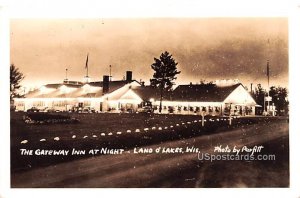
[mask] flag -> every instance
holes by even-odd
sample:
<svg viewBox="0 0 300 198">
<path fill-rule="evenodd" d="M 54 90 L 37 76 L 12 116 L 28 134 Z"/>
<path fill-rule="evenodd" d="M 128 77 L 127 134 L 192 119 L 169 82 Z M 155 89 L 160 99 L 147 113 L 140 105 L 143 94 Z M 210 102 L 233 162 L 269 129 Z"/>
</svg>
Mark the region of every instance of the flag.
<svg viewBox="0 0 300 198">
<path fill-rule="evenodd" d="M 88 67 L 88 58 L 89 54 L 87 54 L 86 62 L 85 69 L 89 68 Z"/>
</svg>

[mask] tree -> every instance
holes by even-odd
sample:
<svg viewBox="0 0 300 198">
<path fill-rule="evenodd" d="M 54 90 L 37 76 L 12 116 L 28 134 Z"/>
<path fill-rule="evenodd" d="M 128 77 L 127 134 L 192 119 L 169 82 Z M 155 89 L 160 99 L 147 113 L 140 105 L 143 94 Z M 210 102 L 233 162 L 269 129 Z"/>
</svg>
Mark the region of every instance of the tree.
<svg viewBox="0 0 300 198">
<path fill-rule="evenodd" d="M 257 104 L 262 106 L 263 108 L 264 106 L 264 97 L 266 97 L 266 93 L 265 88 L 264 90 L 261 84 L 257 84 L 257 87 L 256 87 L 254 92 L 250 94 L 252 95 L 252 96 L 255 100 Z M 264 110 L 264 109 L 263 109 L 260 108 L 256 110 L 257 114 L 262 114 Z"/>
<path fill-rule="evenodd" d="M 13 98 L 17 98 L 22 97 L 22 95 L 18 93 L 21 86 L 20 84 L 21 82 L 25 77 L 14 64 L 11 64 L 10 67 L 10 99 L 12 102 Z"/>
<path fill-rule="evenodd" d="M 288 95 L 288 93 L 287 89 L 279 86 L 279 87 L 272 86 L 270 87 L 269 96 L 272 97 L 272 102 L 275 105 L 277 112 L 278 115 L 283 115 L 288 113 L 288 107 L 289 103 L 287 99 Z M 264 107 L 264 101 L 265 103 L 264 96 L 265 98 L 268 94 L 267 93 L 259 83 L 252 94 L 253 97 L 257 103 L 263 107 Z M 261 114 L 263 112 L 258 112 L 258 114 Z"/>
<path fill-rule="evenodd" d="M 288 107 L 289 103 L 287 99 L 288 95 L 288 93 L 287 89 L 279 86 L 280 87 L 271 86 L 270 89 L 269 95 L 272 97 L 272 101 L 276 107 L 276 108 L 278 115 L 284 115 L 288 113 Z"/>
<path fill-rule="evenodd" d="M 159 89 L 160 91 L 160 103 L 159 112 L 161 112 L 162 108 L 162 104 L 163 96 L 164 92 L 167 92 L 171 90 L 173 85 L 175 84 L 173 81 L 177 79 L 176 75 L 182 73 L 179 71 L 177 71 L 177 66 L 178 62 L 177 62 L 173 59 L 171 54 L 168 53 L 170 52 L 165 51 L 165 52 L 161 54 L 159 59 L 155 58 L 154 57 L 154 62 L 151 66 L 151 67 L 154 71 L 153 77 L 150 81 L 151 85 L 152 86 Z"/>
</svg>

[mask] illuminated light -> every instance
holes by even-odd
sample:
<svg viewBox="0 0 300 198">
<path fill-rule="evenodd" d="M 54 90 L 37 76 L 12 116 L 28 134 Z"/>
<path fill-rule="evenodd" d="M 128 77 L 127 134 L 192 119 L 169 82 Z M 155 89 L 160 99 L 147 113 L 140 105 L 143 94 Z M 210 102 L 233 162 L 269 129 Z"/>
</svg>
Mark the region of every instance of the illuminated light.
<svg viewBox="0 0 300 198">
<path fill-rule="evenodd" d="M 173 128 L 172 124 L 170 127 L 171 128 Z"/>
<path fill-rule="evenodd" d="M 198 120 L 200 122 L 203 120 Z"/>
<path fill-rule="evenodd" d="M 168 127 L 163 128 L 166 129 L 168 129 Z"/>
<path fill-rule="evenodd" d="M 195 120 L 194 123 L 197 123 L 199 121 Z"/>
<path fill-rule="evenodd" d="M 128 130 L 125 132 L 130 133 L 131 133 L 131 130 Z"/>
<path fill-rule="evenodd" d="M 63 93 L 69 93 L 73 92 L 79 88 L 69 87 L 65 86 L 67 85 L 63 85 L 59 87 L 60 92 Z"/>
<path fill-rule="evenodd" d="M 136 93 L 135 94 L 133 90 L 129 89 L 125 94 L 120 97 L 120 100 L 119 98 L 120 103 L 128 103 L 139 104 L 143 101 Z"/>
<path fill-rule="evenodd" d="M 118 135 L 123 133 L 119 131 L 115 134 L 119 134 Z"/>
<path fill-rule="evenodd" d="M 256 103 L 255 101 L 250 94 L 250 93 L 247 92 L 241 84 L 240 86 L 239 86 L 229 94 L 229 95 L 224 101 L 224 103 L 231 103 L 236 104 L 247 105 L 251 106 L 252 105 L 256 105 Z"/>
<path fill-rule="evenodd" d="M 55 137 L 54 139 L 55 141 L 59 141 L 61 139 L 59 137 Z"/>
<path fill-rule="evenodd" d="M 207 122 L 206 118 L 204 121 L 205 122 Z"/>
<path fill-rule="evenodd" d="M 155 130 L 156 128 L 157 127 L 152 127 L 152 130 Z"/>
<path fill-rule="evenodd" d="M 101 133 L 101 136 L 105 136 L 105 133 Z"/>
<path fill-rule="evenodd" d="M 136 129 L 135 132 L 140 132 L 140 129 Z"/>
<path fill-rule="evenodd" d="M 96 138 L 98 136 L 94 135 L 92 137 Z"/>
<path fill-rule="evenodd" d="M 195 102 L 179 101 L 163 101 L 163 105 L 168 106 L 188 106 L 192 107 L 207 106 L 215 106 L 219 107 L 224 103 L 222 102 Z M 154 105 L 159 105 L 160 101 L 156 101 L 155 100 Z"/>
<path fill-rule="evenodd" d="M 181 123 L 183 125 L 186 123 L 183 123 L 185 122 Z"/>
<path fill-rule="evenodd" d="M 191 122 L 187 122 L 187 124 L 191 124 Z"/>
<path fill-rule="evenodd" d="M 76 135 L 73 135 L 72 138 L 75 139 L 76 137 Z"/>
<path fill-rule="evenodd" d="M 216 119 L 216 121 L 219 121 L 219 119 Z"/>
<path fill-rule="evenodd" d="M 28 140 L 24 140 L 19 143 L 24 144 L 28 143 Z"/>
<path fill-rule="evenodd" d="M 40 142 L 42 142 L 46 141 L 46 139 L 40 139 Z"/>
<path fill-rule="evenodd" d="M 144 128 L 144 131 L 148 131 L 150 129 L 148 128 Z"/>
<path fill-rule="evenodd" d="M 159 127 L 158 130 L 162 130 L 162 127 Z"/>
<path fill-rule="evenodd" d="M 152 103 L 155 101 L 154 98 L 150 98 L 149 102 L 150 101 Z"/>
<path fill-rule="evenodd" d="M 85 136 L 83 137 L 84 139 L 88 137 L 89 136 Z"/>
<path fill-rule="evenodd" d="M 40 94 L 47 94 L 55 91 L 57 89 L 53 88 L 47 88 L 46 86 L 42 86 L 39 88 Z"/>
<path fill-rule="evenodd" d="M 107 134 L 110 136 L 114 134 L 111 132 Z"/>
</svg>

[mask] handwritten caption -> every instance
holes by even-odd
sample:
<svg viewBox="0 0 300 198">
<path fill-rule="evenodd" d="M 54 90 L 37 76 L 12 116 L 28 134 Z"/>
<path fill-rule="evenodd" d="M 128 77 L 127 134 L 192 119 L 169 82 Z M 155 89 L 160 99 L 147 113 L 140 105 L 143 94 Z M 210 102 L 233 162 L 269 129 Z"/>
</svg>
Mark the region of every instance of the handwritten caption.
<svg viewBox="0 0 300 198">
<path fill-rule="evenodd" d="M 87 150 L 83 149 L 78 149 L 74 148 L 70 149 L 61 149 L 57 150 L 53 149 L 20 149 L 20 154 L 26 156 L 34 156 L 32 155 L 41 156 L 67 156 L 71 155 L 75 156 L 90 155 L 120 155 L 125 153 L 140 154 L 170 154 L 191 153 L 199 153 L 200 149 L 196 147 L 192 146 L 193 147 L 167 147 L 145 148 L 141 147 L 133 148 L 135 149 L 129 151 L 125 151 L 124 149 L 115 148 L 115 149 L 106 148 L 88 149 Z"/>
<path fill-rule="evenodd" d="M 238 155 L 242 153 L 247 153 L 253 155 L 256 153 L 260 153 L 264 147 L 262 145 L 258 146 L 256 145 L 251 147 L 249 146 L 243 146 L 237 147 L 239 146 L 233 146 L 231 147 L 227 145 L 226 146 L 220 145 L 214 147 L 214 152 L 217 153 L 232 153 Z"/>
</svg>

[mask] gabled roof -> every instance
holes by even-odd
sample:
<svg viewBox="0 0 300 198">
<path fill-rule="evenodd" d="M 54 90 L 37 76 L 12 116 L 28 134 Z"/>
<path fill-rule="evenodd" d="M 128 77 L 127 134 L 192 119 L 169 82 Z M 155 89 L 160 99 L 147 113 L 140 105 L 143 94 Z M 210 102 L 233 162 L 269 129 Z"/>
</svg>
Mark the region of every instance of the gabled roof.
<svg viewBox="0 0 300 198">
<path fill-rule="evenodd" d="M 25 97 L 28 98 L 66 98 L 87 97 L 101 97 L 103 94 L 103 81 L 100 81 L 96 82 L 92 82 L 84 84 L 83 83 L 79 84 L 60 83 L 54 84 L 49 84 L 42 86 L 47 89 L 46 93 L 40 89 L 36 89 L 27 93 Z M 109 84 L 109 91 L 105 94 L 111 93 L 131 82 L 138 82 L 134 80 L 130 82 L 125 80 L 121 80 L 119 81 L 110 81 Z M 64 87 L 63 86 L 67 88 L 75 88 L 70 90 L 69 92 L 63 92 L 59 89 Z M 84 90 L 84 87 L 87 85 L 93 87 L 90 91 Z"/>
<path fill-rule="evenodd" d="M 55 84 L 48 84 L 44 86 L 47 88 L 52 88 L 56 89 L 64 85 L 67 87 L 73 88 L 77 88 L 82 86 L 82 84 L 70 84 L 62 83 L 59 83 Z"/>
<path fill-rule="evenodd" d="M 154 88 L 150 86 L 138 86 L 140 87 L 135 87 L 131 89 L 139 96 L 139 97 L 145 101 L 150 101 L 150 99 L 159 100 L 160 100 L 160 90 L 156 88 Z M 164 92 L 163 95 L 164 100 L 170 100 L 171 93 L 169 92 Z"/>
<path fill-rule="evenodd" d="M 239 83 L 234 85 L 228 86 L 217 86 L 214 84 L 185 85 L 180 85 L 173 91 L 171 100 L 175 101 L 184 101 L 205 102 L 223 102 L 239 85 L 243 86 Z"/>
<path fill-rule="evenodd" d="M 110 93 L 122 87 L 127 84 L 134 82 L 138 82 L 136 83 L 140 84 L 139 82 L 135 80 L 129 81 L 124 80 L 120 80 L 118 81 L 109 81 L 109 92 L 107 93 Z M 92 82 L 88 83 L 89 85 L 97 87 L 103 87 L 103 81 L 95 81 L 97 82 Z"/>
</svg>

